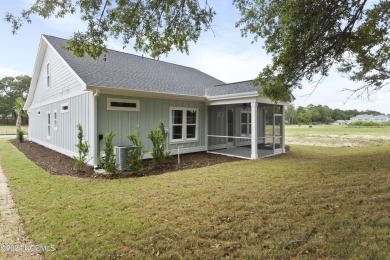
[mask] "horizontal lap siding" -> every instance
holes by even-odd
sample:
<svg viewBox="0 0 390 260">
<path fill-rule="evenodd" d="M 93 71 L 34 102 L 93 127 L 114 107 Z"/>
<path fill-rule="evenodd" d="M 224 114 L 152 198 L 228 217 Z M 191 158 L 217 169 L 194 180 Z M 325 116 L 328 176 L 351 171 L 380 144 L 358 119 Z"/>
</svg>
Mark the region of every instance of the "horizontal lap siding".
<svg viewBox="0 0 390 260">
<path fill-rule="evenodd" d="M 84 88 L 81 82 L 71 70 L 68 66 L 66 66 L 64 61 L 60 59 L 58 55 L 49 47 L 46 50 L 44 58 L 41 66 L 39 75 L 37 81 L 37 86 L 32 105 L 38 105 L 39 103 L 46 102 L 51 99 L 56 98 L 67 95 L 73 92 L 81 91 Z M 46 67 L 49 62 L 50 66 L 50 87 L 47 86 L 47 71 Z"/>
<path fill-rule="evenodd" d="M 92 95 L 91 92 L 87 92 L 83 94 L 46 105 L 32 108 L 29 117 L 30 118 L 29 133 L 30 138 L 47 146 L 54 146 L 54 149 L 60 152 L 66 151 L 68 155 L 78 152 L 75 146 L 77 142 L 77 124 L 79 123 L 83 126 L 84 134 L 84 140 L 91 141 L 89 140 L 90 134 L 90 122 Z M 51 115 L 51 134 L 50 139 L 47 138 L 48 130 L 48 118 L 47 114 L 49 111 Z M 68 113 L 61 113 L 61 104 L 68 103 Z M 54 129 L 54 111 L 57 111 L 57 130 Z M 38 110 L 42 113 L 38 116 Z"/>
<path fill-rule="evenodd" d="M 105 134 L 110 131 L 113 131 L 116 135 L 114 139 L 114 145 L 128 145 L 130 144 L 126 136 L 136 130 L 138 124 L 140 128 L 140 135 L 146 149 L 151 150 L 152 145 L 147 136 L 151 129 L 158 127 L 161 119 L 167 128 L 169 128 L 169 111 L 170 107 L 198 108 L 199 118 L 198 133 L 199 137 L 197 142 L 186 143 L 180 144 L 180 148 L 192 148 L 205 146 L 205 103 L 199 102 L 159 99 L 147 98 L 129 97 L 103 94 L 98 97 L 98 134 Z M 140 100 L 140 112 L 118 111 L 107 110 L 107 98 L 123 98 L 136 100 Z M 169 149 L 177 149 L 177 144 L 169 144 Z M 100 149 L 103 150 L 103 142 L 101 142 Z"/>
</svg>

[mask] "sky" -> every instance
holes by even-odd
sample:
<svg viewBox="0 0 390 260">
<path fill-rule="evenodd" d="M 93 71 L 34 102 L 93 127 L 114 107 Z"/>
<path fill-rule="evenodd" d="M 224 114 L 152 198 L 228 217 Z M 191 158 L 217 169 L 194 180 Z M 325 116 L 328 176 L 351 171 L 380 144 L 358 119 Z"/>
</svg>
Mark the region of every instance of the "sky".
<svg viewBox="0 0 390 260">
<path fill-rule="evenodd" d="M 189 55 L 177 52 L 173 52 L 166 56 L 161 56 L 160 60 L 195 68 L 202 71 L 227 83 L 254 79 L 258 74 L 271 60 L 271 56 L 267 54 L 263 48 L 263 41 L 258 41 L 251 45 L 252 38 L 242 38 L 239 28 L 235 28 L 235 23 L 240 17 L 239 13 L 231 1 L 211 1 L 210 4 L 217 13 L 212 26 L 212 31 L 204 32 L 197 43 L 191 43 Z M 63 38 L 68 38 L 76 31 L 82 31 L 86 28 L 80 21 L 77 14 L 60 19 L 51 18 L 46 20 L 40 17 L 34 16 L 31 24 L 26 24 L 16 35 L 12 34 L 10 25 L 2 20 L 6 11 L 17 14 L 29 6 L 32 0 L 13 0 L 1 2 L 0 9 L 0 78 L 7 76 L 15 76 L 23 74 L 32 75 L 37 54 L 41 34 L 51 35 Z M 334 69 L 327 78 L 325 78 L 314 90 L 313 86 L 305 83 L 303 90 L 294 90 L 293 94 L 295 98 L 294 106 L 306 106 L 310 104 L 319 105 L 326 105 L 331 108 L 366 110 L 374 110 L 390 115 L 390 88 L 371 96 L 370 100 L 365 99 L 349 98 L 350 93 L 341 90 L 346 88 L 353 89 L 359 87 L 361 83 L 352 82 L 346 76 L 339 73 Z M 143 55 L 133 50 L 131 44 L 124 49 L 120 40 L 111 39 L 107 42 L 108 48 L 134 54 Z"/>
</svg>

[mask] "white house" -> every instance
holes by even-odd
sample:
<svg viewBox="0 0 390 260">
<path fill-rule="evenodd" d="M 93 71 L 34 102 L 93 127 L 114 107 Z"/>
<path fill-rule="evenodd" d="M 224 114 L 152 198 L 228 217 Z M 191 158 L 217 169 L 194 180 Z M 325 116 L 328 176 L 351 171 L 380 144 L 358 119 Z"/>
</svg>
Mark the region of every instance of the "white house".
<svg viewBox="0 0 390 260">
<path fill-rule="evenodd" d="M 152 147 L 147 135 L 151 129 L 157 127 L 161 119 L 169 130 L 168 149 L 175 154 L 179 148 L 181 153 L 204 151 L 214 152 L 251 159 L 272 155 L 284 152 L 284 107 L 289 101 L 281 101 L 276 104 L 268 99 L 258 95 L 258 88 L 254 88 L 251 81 L 227 84 L 196 69 L 111 50 L 96 61 L 88 57 L 78 58 L 61 48 L 66 41 L 57 37 L 42 35 L 29 92 L 25 107 L 29 114 L 29 137 L 32 141 L 69 156 L 76 155 L 77 130 L 76 126 L 79 122 L 84 128 L 85 138 L 91 145 L 90 164 L 96 165 L 103 146 L 100 137 L 110 131 L 115 133 L 114 145 L 129 145 L 127 134 L 133 132 L 139 125 L 142 139 L 147 149 Z"/>
<path fill-rule="evenodd" d="M 372 115 L 365 114 L 361 115 L 358 115 L 354 117 L 350 118 L 350 122 L 362 121 L 367 122 L 385 123 L 390 122 L 390 116 L 382 115 Z"/>
</svg>

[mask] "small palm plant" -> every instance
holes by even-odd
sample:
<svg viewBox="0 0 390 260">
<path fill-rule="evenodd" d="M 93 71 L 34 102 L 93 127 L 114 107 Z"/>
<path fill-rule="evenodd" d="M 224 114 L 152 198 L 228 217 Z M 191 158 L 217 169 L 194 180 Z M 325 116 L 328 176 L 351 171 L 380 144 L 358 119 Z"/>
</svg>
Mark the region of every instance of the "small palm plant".
<svg viewBox="0 0 390 260">
<path fill-rule="evenodd" d="M 21 129 L 23 115 L 24 117 L 26 114 L 26 113 L 23 109 L 25 101 L 22 97 L 19 97 L 15 99 L 14 111 L 16 114 L 17 115 L 16 126 L 17 139 L 21 142 L 23 142 L 24 138 L 24 136 L 23 138 L 24 133 Z"/>
</svg>

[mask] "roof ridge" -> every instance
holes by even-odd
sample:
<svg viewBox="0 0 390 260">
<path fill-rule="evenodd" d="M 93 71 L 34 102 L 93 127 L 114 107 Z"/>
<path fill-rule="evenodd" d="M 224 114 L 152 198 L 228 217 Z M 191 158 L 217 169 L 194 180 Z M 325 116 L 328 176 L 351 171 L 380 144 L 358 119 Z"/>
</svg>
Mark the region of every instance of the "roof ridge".
<svg viewBox="0 0 390 260">
<path fill-rule="evenodd" d="M 240 81 L 228 83 L 222 84 L 214 85 L 214 87 L 222 86 L 235 84 L 239 83 L 250 82 L 254 80 L 246 80 L 244 81 Z"/>
<path fill-rule="evenodd" d="M 170 62 L 158 60 L 148 57 L 146 57 L 130 53 L 124 51 L 120 51 L 111 49 L 107 49 L 110 51 L 117 52 L 122 54 L 131 55 L 140 58 L 144 59 L 148 59 L 155 62 L 160 62 L 173 65 L 190 69 L 195 70 L 201 73 L 223 82 L 223 81 L 208 74 L 198 69 L 188 66 L 178 64 Z M 57 36 L 42 34 L 42 36 L 47 37 L 51 37 L 63 40 L 68 40 Z"/>
</svg>

